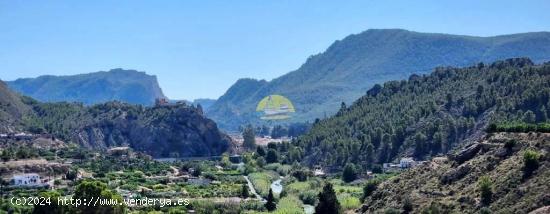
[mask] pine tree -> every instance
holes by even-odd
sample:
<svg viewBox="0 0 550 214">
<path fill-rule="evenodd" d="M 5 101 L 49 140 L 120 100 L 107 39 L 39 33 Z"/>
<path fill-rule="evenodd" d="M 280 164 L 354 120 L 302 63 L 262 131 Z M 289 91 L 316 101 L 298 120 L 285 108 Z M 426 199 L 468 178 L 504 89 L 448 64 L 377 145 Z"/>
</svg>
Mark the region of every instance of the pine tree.
<svg viewBox="0 0 550 214">
<path fill-rule="evenodd" d="M 333 188 L 331 183 L 327 183 L 323 188 L 322 192 L 320 192 L 318 196 L 319 200 L 319 202 L 315 208 L 315 214 L 337 214 L 341 213 L 340 205 L 336 197 L 336 195 Z"/>
<path fill-rule="evenodd" d="M 268 149 L 268 151 L 265 159 L 267 163 L 277 163 L 278 161 L 278 156 L 279 156 L 277 151 L 274 149 Z"/>
<path fill-rule="evenodd" d="M 247 184 L 243 184 L 242 187 L 241 194 L 241 198 L 248 198 L 249 196 L 249 190 Z"/>
<path fill-rule="evenodd" d="M 242 134 L 243 138 L 243 144 L 244 148 L 251 150 L 255 148 L 256 147 L 255 136 L 254 128 L 250 125 L 248 125 L 244 130 Z"/>
<path fill-rule="evenodd" d="M 270 187 L 269 193 L 268 195 L 266 204 L 264 205 L 267 210 L 271 212 L 272 211 L 276 209 L 276 206 L 274 196 L 271 188 Z"/>
</svg>

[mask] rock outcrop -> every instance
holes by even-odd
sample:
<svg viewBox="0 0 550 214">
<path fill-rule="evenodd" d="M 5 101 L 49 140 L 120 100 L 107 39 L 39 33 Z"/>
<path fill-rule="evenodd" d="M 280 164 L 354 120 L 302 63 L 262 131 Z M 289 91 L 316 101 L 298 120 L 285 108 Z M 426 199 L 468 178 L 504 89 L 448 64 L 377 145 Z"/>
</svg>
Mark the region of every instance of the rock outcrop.
<svg viewBox="0 0 550 214">
<path fill-rule="evenodd" d="M 479 151 L 466 153 L 475 155 L 461 163 L 454 161 L 444 163 L 430 162 L 404 172 L 399 175 L 380 184 L 377 188 L 366 200 L 360 211 L 364 213 L 380 213 L 388 209 L 402 209 L 405 201 L 413 205 L 413 213 L 429 212 L 436 209 L 441 213 L 477 213 L 485 206 L 481 204 L 478 182 L 482 176 L 488 177 L 492 187 L 492 195 L 490 204 L 484 209 L 489 209 L 493 213 L 545 213 L 550 203 L 550 195 L 548 185 L 550 181 L 550 133 L 496 133 L 483 139 L 476 145 L 489 145 L 479 149 L 465 149 L 469 151 Z M 538 167 L 530 177 L 524 177 L 524 153 L 528 150 L 535 151 L 541 155 Z M 511 141 L 518 142 L 511 148 L 505 148 L 505 143 Z M 502 155 L 503 149 L 508 151 L 507 155 Z"/>
<path fill-rule="evenodd" d="M 148 108 L 143 109 L 139 112 L 133 114 L 133 108 L 127 104 L 117 103 L 109 103 L 105 104 L 109 110 L 100 114 L 96 117 L 102 119 L 85 122 L 77 128 L 75 133 L 71 135 L 72 141 L 88 147 L 100 148 L 104 148 L 116 146 L 127 145 L 138 151 L 142 151 L 155 157 L 189 157 L 219 155 L 228 149 L 231 139 L 226 135 L 220 132 L 214 122 L 202 116 L 198 109 L 189 106 L 179 105 Z M 113 112 L 118 112 L 115 114 L 110 114 Z"/>
</svg>

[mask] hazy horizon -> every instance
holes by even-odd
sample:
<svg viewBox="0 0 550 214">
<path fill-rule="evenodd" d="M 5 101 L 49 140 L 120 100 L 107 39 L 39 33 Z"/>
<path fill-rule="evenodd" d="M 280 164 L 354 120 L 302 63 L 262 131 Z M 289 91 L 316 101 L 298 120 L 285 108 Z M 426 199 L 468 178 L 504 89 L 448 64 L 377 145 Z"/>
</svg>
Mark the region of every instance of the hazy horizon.
<svg viewBox="0 0 550 214">
<path fill-rule="evenodd" d="M 0 46 L 3 50 L 0 54 L 0 79 L 7 80 L 45 75 L 70 75 L 103 71 L 118 68 L 138 70 L 157 77 L 165 95 L 172 99 L 218 98 L 239 78 L 253 78 L 270 80 L 296 69 L 310 56 L 322 52 L 336 40 L 371 29 L 397 28 L 420 32 L 439 33 L 480 36 L 489 36 L 529 32 L 548 31 L 550 27 L 549 3 L 545 1 L 515 2 L 490 1 L 480 2 L 475 1 L 447 2 L 429 1 L 413 2 L 403 1 L 383 2 L 363 1 L 310 3 L 303 1 L 254 2 L 246 1 L 235 3 L 182 2 L 172 1 L 159 3 L 143 2 L 68 2 L 32 2 L 0 2 Z"/>
</svg>

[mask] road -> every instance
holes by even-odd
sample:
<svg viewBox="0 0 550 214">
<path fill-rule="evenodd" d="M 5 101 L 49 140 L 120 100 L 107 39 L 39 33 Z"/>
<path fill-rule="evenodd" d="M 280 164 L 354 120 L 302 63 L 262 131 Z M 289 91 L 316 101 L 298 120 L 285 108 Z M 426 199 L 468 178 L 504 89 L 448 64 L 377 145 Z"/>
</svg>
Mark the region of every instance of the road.
<svg viewBox="0 0 550 214">
<path fill-rule="evenodd" d="M 259 200 L 263 202 L 266 202 L 266 200 L 259 195 L 255 189 L 251 181 L 249 180 L 248 176 L 243 176 L 247 182 L 248 187 L 250 192 Z"/>
</svg>

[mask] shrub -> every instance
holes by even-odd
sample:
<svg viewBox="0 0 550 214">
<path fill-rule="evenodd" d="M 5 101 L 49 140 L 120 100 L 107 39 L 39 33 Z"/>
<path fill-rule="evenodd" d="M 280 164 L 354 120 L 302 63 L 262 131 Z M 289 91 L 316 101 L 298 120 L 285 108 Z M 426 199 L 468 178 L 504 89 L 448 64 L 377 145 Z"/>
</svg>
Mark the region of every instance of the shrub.
<svg viewBox="0 0 550 214">
<path fill-rule="evenodd" d="M 268 151 L 265 159 L 267 163 L 276 163 L 278 162 L 279 156 L 278 152 L 274 149 L 270 149 L 272 148 L 268 149 Z"/>
<path fill-rule="evenodd" d="M 485 176 L 483 176 L 479 179 L 478 184 L 478 188 L 480 192 L 481 199 L 481 203 L 484 205 L 489 205 L 491 201 L 492 197 L 492 183 L 489 177 Z"/>
<path fill-rule="evenodd" d="M 281 175 L 284 176 L 288 175 L 291 170 L 292 170 L 292 166 L 288 165 L 280 165 L 282 166 L 278 167 L 276 171 Z"/>
<path fill-rule="evenodd" d="M 509 149 L 509 151 L 513 149 L 513 148 L 517 143 L 518 142 L 514 139 L 512 139 L 507 141 L 506 141 L 504 146 L 508 151 Z"/>
<path fill-rule="evenodd" d="M 490 214 L 491 212 L 489 208 L 485 207 L 481 208 L 479 213 L 482 214 Z"/>
<path fill-rule="evenodd" d="M 438 214 L 443 213 L 440 210 L 440 205 L 436 203 L 432 202 L 429 207 L 425 208 L 422 212 L 422 214 Z"/>
<path fill-rule="evenodd" d="M 247 184 L 242 184 L 241 194 L 241 198 L 248 198 L 249 196 L 249 189 Z"/>
<path fill-rule="evenodd" d="M 539 161 L 540 155 L 539 153 L 533 150 L 528 150 L 523 153 L 524 164 L 524 177 L 528 177 L 537 169 L 539 165 Z"/>
<path fill-rule="evenodd" d="M 400 211 L 394 208 L 388 208 L 384 210 L 384 214 L 400 214 Z"/>
<path fill-rule="evenodd" d="M 317 192 L 313 190 L 307 190 L 309 191 L 301 192 L 299 195 L 300 200 L 305 204 L 315 205 L 315 203 L 317 199 Z"/>
<path fill-rule="evenodd" d="M 79 170 L 76 169 L 71 169 L 67 171 L 66 175 L 66 179 L 74 181 L 77 177 L 78 173 L 77 171 Z"/>
<path fill-rule="evenodd" d="M 361 203 L 359 199 L 348 194 L 344 194 L 338 197 L 339 204 L 340 203 L 343 210 L 349 210 L 356 209 L 360 207 Z"/>
<path fill-rule="evenodd" d="M 384 172 L 382 170 L 382 166 L 378 164 L 374 165 L 372 168 L 372 172 L 375 173 L 380 173 Z"/>
<path fill-rule="evenodd" d="M 303 211 L 302 203 L 300 203 L 300 200 L 292 196 L 288 196 L 280 199 L 277 205 L 277 208 L 274 213 L 277 214 L 301 214 L 305 211 Z"/>
<path fill-rule="evenodd" d="M 403 202 L 403 213 L 409 213 L 413 211 L 413 205 L 410 200 L 409 198 L 405 198 Z"/>
<path fill-rule="evenodd" d="M 307 170 L 303 169 L 299 169 L 301 170 L 295 170 L 291 173 L 293 177 L 294 177 L 299 181 L 306 181 L 309 176 L 311 176 L 311 172 Z"/>
<path fill-rule="evenodd" d="M 217 180 L 217 176 L 212 172 L 204 172 L 206 173 L 202 173 L 205 178 L 213 180 Z"/>
<path fill-rule="evenodd" d="M 245 200 L 240 203 L 240 206 L 241 210 L 248 210 L 261 211 L 265 210 L 265 209 L 262 202 L 258 201 L 250 200 Z"/>
<path fill-rule="evenodd" d="M 348 163 L 344 168 L 342 175 L 342 178 L 344 182 L 349 182 L 354 181 L 357 177 L 357 170 L 355 165 L 351 163 Z"/>
<path fill-rule="evenodd" d="M 366 199 L 368 197 L 376 190 L 378 183 L 378 181 L 374 180 L 369 180 L 363 188 L 363 193 L 362 200 Z"/>
</svg>

